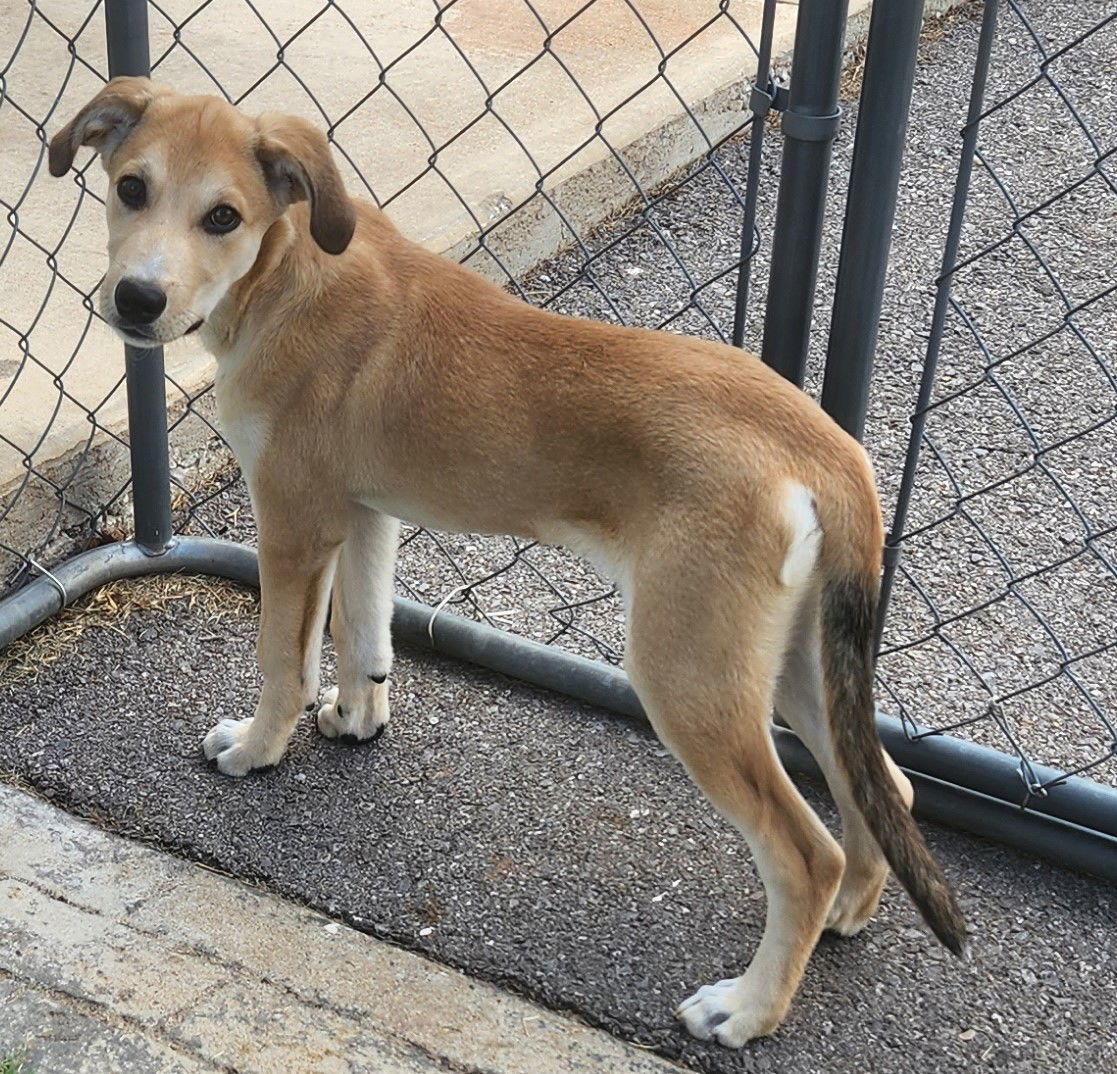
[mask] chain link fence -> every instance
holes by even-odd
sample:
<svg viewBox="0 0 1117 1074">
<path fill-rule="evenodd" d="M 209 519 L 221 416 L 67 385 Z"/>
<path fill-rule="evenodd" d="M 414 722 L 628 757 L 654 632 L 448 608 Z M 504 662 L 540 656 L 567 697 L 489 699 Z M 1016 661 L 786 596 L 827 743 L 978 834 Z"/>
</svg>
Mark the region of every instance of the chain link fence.
<svg viewBox="0 0 1117 1074">
<path fill-rule="evenodd" d="M 412 236 L 448 253 L 536 304 L 611 320 L 729 339 L 741 253 L 738 234 L 674 235 L 671 209 L 697 183 L 743 212 L 742 134 L 754 120 L 746 105 L 757 65 L 757 5 L 707 0 L 680 5 L 609 0 L 512 0 L 363 5 L 298 1 L 279 9 L 237 0 L 178 3 L 149 4 L 152 75 L 181 89 L 218 94 L 251 112 L 276 109 L 303 114 L 328 130 L 352 190 L 376 200 Z M 81 160 L 72 185 L 50 181 L 45 168 L 45 141 L 106 77 L 102 5 L 71 2 L 29 4 L 6 16 L 15 46 L 2 69 L 6 137 L 19 157 L 5 166 L 0 196 L 11 230 L 0 258 L 0 276 L 37 297 L 1 321 L 10 346 L 0 416 L 5 472 L 20 471 L 0 507 L 3 580 L 9 592 L 75 548 L 124 537 L 130 508 L 119 350 L 93 311 L 102 251 L 104 178 L 99 165 Z M 591 655 L 619 662 L 621 624 L 614 594 L 591 571 L 564 553 L 518 540 L 437 534 L 408 527 L 401 546 L 399 582 L 404 594 Z M 169 355 L 169 407 L 176 532 L 252 539 L 247 496 L 216 427 L 205 360 Z M 671 304 L 643 308 L 613 284 L 667 264 L 673 281 Z M 601 42 L 622 60 L 615 70 L 601 70 Z M 32 392 L 51 400 L 28 408 Z"/>
<path fill-rule="evenodd" d="M 1037 774 L 1037 764 L 1117 783 L 1117 504 L 1112 475 L 1117 452 L 1117 179 L 1117 103 L 1110 81 L 1117 50 L 1117 9 L 1083 6 L 1072 24 L 1053 18 L 1044 7 L 1011 0 L 1001 8 L 969 186 L 958 193 L 969 202 L 958 253 L 940 282 L 950 290 L 941 337 L 927 353 L 935 386 L 916 416 L 923 426 L 909 460 L 910 510 L 902 503 L 892 531 L 900 553 L 879 666 L 883 708 L 902 717 L 914 737 L 943 730 L 994 747 L 1020 759 L 1020 801 L 1047 794 L 1051 781 Z"/>
</svg>

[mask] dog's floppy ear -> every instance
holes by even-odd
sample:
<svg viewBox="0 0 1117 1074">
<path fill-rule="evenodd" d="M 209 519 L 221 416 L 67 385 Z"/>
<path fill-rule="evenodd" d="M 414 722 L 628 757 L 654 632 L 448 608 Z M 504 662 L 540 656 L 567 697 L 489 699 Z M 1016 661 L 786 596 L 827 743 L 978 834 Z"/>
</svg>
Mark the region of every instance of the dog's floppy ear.
<svg viewBox="0 0 1117 1074">
<path fill-rule="evenodd" d="M 91 146 L 106 160 L 138 123 L 149 105 L 156 97 L 172 91 L 143 77 L 118 77 L 113 79 L 64 127 L 54 136 L 49 145 L 48 164 L 51 175 L 61 177 L 68 172 L 80 147 Z"/>
<path fill-rule="evenodd" d="M 272 194 L 283 209 L 297 201 L 308 200 L 310 204 L 310 231 L 317 244 L 328 253 L 340 254 L 348 247 L 356 225 L 355 211 L 334 161 L 325 135 L 309 122 L 297 117 L 265 113 L 257 119 L 259 133 L 256 154 Z"/>
</svg>

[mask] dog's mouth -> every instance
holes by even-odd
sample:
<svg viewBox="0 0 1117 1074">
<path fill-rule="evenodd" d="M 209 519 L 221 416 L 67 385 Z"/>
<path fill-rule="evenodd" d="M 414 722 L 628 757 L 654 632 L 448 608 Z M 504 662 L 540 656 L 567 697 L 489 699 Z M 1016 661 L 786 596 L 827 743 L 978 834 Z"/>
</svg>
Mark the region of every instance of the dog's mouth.
<svg viewBox="0 0 1117 1074">
<path fill-rule="evenodd" d="M 152 349 L 174 341 L 162 339 L 151 329 L 143 325 L 127 324 L 121 324 L 115 318 L 109 323 L 127 344 L 141 348 Z M 203 326 L 204 318 L 196 321 L 182 333 L 183 337 L 193 334 Z"/>
<path fill-rule="evenodd" d="M 139 325 L 122 325 L 114 322 L 113 327 L 126 344 L 143 349 L 153 349 L 161 345 L 162 341 L 157 338 L 151 330 Z"/>
</svg>

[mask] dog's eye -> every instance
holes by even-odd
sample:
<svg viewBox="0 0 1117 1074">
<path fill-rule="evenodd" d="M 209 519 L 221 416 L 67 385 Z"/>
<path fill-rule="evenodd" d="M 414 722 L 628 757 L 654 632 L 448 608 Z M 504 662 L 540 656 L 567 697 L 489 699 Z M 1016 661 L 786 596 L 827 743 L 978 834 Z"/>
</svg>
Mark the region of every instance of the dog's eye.
<svg viewBox="0 0 1117 1074">
<path fill-rule="evenodd" d="M 123 203 L 129 207 L 135 209 L 142 208 L 146 202 L 146 185 L 143 180 L 135 176 L 126 175 L 117 182 L 117 193 Z"/>
<path fill-rule="evenodd" d="M 222 204 L 211 210 L 203 220 L 203 229 L 212 234 L 222 234 L 230 232 L 236 228 L 242 220 L 239 213 L 229 205 Z"/>
</svg>

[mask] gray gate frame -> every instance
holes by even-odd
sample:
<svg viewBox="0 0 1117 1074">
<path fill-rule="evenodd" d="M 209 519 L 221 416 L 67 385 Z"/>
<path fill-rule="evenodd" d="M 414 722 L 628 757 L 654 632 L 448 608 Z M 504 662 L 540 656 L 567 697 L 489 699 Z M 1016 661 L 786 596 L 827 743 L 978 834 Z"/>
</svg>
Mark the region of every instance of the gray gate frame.
<svg viewBox="0 0 1117 1074">
<path fill-rule="evenodd" d="M 873 5 L 822 397 L 823 407 L 857 437 L 863 431 L 924 0 L 892 0 Z M 948 735 L 908 732 L 895 717 L 878 712 L 880 739 L 916 787 L 915 813 L 1117 883 L 1117 791 L 1082 777 L 1069 776 Z M 847 0 L 800 0 L 791 83 L 786 99 L 769 81 L 772 2 L 767 3 L 751 108 L 758 117 L 780 107 L 785 141 L 763 343 L 764 360 L 797 384 L 803 384 L 831 151 L 841 114 L 837 101 Z M 0 604 L 0 648 L 91 591 L 113 580 L 173 572 L 205 574 L 259 587 L 256 552 L 234 542 L 172 535 L 163 352 L 126 348 L 125 353 L 136 538 L 86 551 L 36 579 Z M 392 627 L 397 641 L 461 659 L 635 719 L 644 719 L 640 704 L 621 670 L 405 599 L 396 597 Z M 952 210 L 927 354 L 893 532 L 903 532 L 950 292 L 998 12 L 998 0 L 986 0 Z M 109 75 L 149 74 L 147 0 L 105 0 Z M 791 731 L 774 725 L 775 744 L 787 769 L 822 778 L 815 761 Z M 745 217 L 734 341 L 740 343 L 756 185 L 751 182 Z M 889 537 L 880 611 L 882 623 L 900 548 Z M 749 170 L 758 168 L 763 122 L 755 125 Z"/>
</svg>

